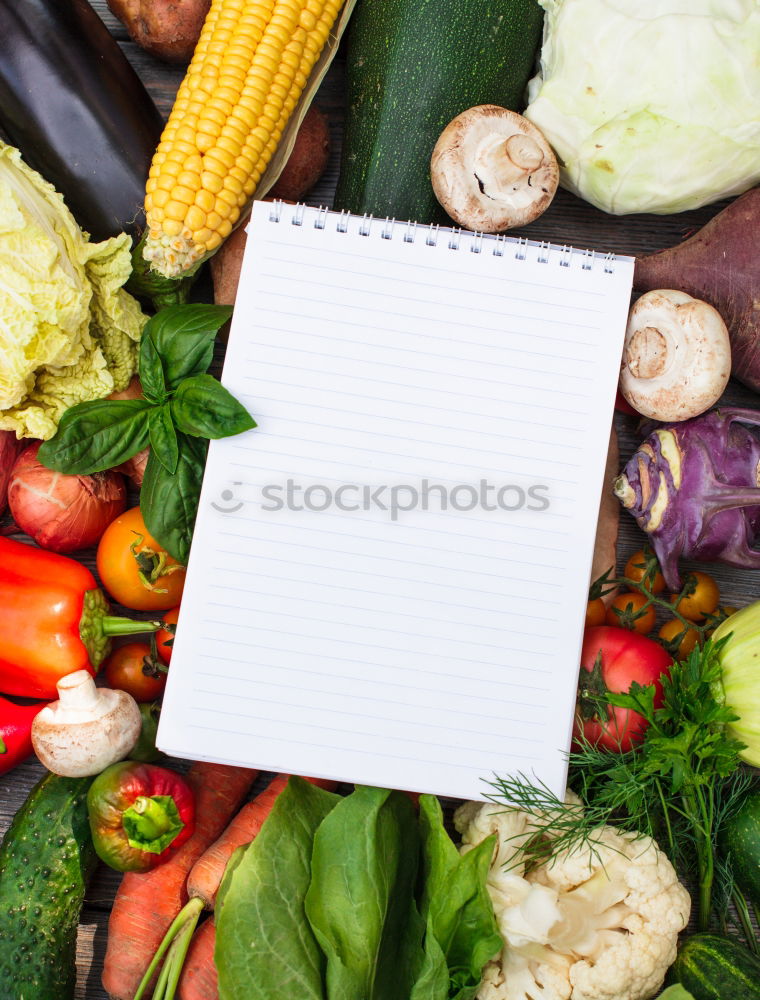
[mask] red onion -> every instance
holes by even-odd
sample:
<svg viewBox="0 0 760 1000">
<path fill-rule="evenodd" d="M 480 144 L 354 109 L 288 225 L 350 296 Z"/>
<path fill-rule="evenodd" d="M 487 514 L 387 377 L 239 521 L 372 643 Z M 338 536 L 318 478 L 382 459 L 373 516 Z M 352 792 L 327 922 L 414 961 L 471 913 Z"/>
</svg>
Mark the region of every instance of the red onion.
<svg viewBox="0 0 760 1000">
<path fill-rule="evenodd" d="M 8 503 L 16 524 L 42 547 L 57 552 L 66 553 L 91 546 L 98 542 L 107 527 L 127 506 L 126 490 L 123 478 L 119 473 L 111 471 L 85 476 L 65 475 L 48 469 L 36 460 L 40 442 L 36 442 L 22 452 L 13 466 L 8 492 Z"/>
<path fill-rule="evenodd" d="M 8 488 L 13 466 L 22 448 L 26 446 L 28 442 L 18 440 L 14 432 L 10 431 L 0 431 L 0 515 L 4 511 L 7 504 Z"/>
</svg>

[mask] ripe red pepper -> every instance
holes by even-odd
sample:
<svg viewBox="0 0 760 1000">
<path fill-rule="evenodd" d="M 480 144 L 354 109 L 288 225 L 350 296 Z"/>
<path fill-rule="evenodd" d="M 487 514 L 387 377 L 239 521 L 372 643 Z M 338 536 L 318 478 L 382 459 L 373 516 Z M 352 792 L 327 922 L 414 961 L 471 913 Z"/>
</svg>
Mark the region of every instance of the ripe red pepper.
<svg viewBox="0 0 760 1000">
<path fill-rule="evenodd" d="M 57 698 L 56 682 L 62 677 L 79 669 L 86 669 L 94 674 L 109 651 L 111 636 L 150 632 L 158 629 L 162 623 L 137 621 L 109 615 L 109 605 L 90 571 L 73 559 L 0 536 L 0 692 L 23 697 Z"/>
<path fill-rule="evenodd" d="M 46 703 L 42 702 L 26 706 L 18 705 L 0 696 L 0 774 L 7 773 L 32 754 L 31 729 L 33 720 Z"/>
<path fill-rule="evenodd" d="M 117 871 L 147 871 L 167 861 L 194 832 L 195 808 L 193 791 L 188 783 L 180 774 L 163 767 L 132 761 L 124 761 L 110 766 L 95 779 L 88 792 L 88 814 L 95 849 L 100 859 Z"/>
</svg>

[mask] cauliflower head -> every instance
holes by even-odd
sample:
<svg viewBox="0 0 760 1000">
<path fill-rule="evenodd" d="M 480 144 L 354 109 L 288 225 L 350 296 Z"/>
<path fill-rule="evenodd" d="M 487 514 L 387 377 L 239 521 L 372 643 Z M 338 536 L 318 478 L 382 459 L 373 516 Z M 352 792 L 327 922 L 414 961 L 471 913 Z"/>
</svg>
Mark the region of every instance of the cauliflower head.
<svg viewBox="0 0 760 1000">
<path fill-rule="evenodd" d="M 125 233 L 100 243 L 91 243 L 78 226 L 56 190 L 22 162 L 19 150 L 0 142 L 0 374 L 0 429 L 15 431 L 18 437 L 50 438 L 64 410 L 78 402 L 100 398 L 125 387 L 136 370 L 139 337 L 146 319 L 137 302 L 122 287 L 131 274 L 131 238 Z"/>
<path fill-rule="evenodd" d="M 526 842 L 536 831 L 535 819 L 522 811 L 492 804 L 467 803 L 456 812 L 454 823 L 462 837 L 462 852 L 467 851 L 491 834 L 498 836 L 487 884 L 505 946 L 500 956 L 486 967 L 477 1000 L 644 1000 L 655 995 L 675 957 L 678 934 L 688 923 L 691 902 L 689 892 L 679 883 L 672 864 L 651 838 L 605 826 L 594 830 L 588 843 L 554 853 L 548 862 L 527 871 L 521 856 Z"/>
</svg>

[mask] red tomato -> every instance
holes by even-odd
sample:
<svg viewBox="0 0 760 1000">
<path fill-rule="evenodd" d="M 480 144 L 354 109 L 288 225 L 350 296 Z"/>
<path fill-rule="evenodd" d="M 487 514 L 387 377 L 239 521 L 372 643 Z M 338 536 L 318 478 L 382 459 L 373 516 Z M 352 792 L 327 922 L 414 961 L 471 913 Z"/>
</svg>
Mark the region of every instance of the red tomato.
<svg viewBox="0 0 760 1000">
<path fill-rule="evenodd" d="M 658 689 L 654 704 L 659 707 L 662 699 L 660 675 L 667 671 L 672 662 L 671 656 L 655 641 L 628 629 L 611 626 L 591 627 L 585 631 L 581 657 L 581 666 L 574 735 L 577 739 L 582 733 L 587 741 L 613 751 L 626 752 L 643 737 L 647 722 L 640 714 L 624 709 L 608 706 L 609 717 L 605 718 L 584 696 L 584 692 L 603 695 L 607 692 L 627 692 L 634 681 L 642 685 L 655 684 Z"/>
<path fill-rule="evenodd" d="M 115 649 L 105 661 L 105 676 L 110 687 L 125 691 L 138 702 L 152 702 L 162 695 L 166 682 L 166 673 L 158 669 L 151 655 L 151 647 L 149 643 L 140 641 L 127 643 Z"/>
<path fill-rule="evenodd" d="M 171 630 L 162 628 L 157 631 L 156 636 L 158 654 L 163 662 L 168 665 L 170 663 L 172 652 L 175 633 Z M 179 606 L 178 606 L 166 612 L 162 617 L 162 621 L 167 624 L 176 625 L 178 620 Z"/>
</svg>

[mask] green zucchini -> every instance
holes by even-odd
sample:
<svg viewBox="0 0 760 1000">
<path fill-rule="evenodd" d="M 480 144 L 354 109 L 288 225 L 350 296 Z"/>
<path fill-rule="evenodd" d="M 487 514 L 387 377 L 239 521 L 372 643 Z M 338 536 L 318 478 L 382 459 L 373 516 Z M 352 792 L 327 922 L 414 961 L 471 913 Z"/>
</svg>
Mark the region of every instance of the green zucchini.
<svg viewBox="0 0 760 1000">
<path fill-rule="evenodd" d="M 721 854 L 729 861 L 734 878 L 739 887 L 755 905 L 760 907 L 760 790 L 749 793 L 736 811 L 722 825 L 720 839 Z"/>
<path fill-rule="evenodd" d="M 334 206 L 351 212 L 427 223 L 447 220 L 432 191 L 429 175 L 430 156 L 440 134 L 453 117 L 473 106 L 490 103 L 516 110 L 524 109 L 526 84 L 533 71 L 543 23 L 543 12 L 536 0 L 361 0 L 352 16 L 347 43 L 347 111 L 341 167 Z"/>
<path fill-rule="evenodd" d="M 688 938 L 681 947 L 669 977 L 684 986 L 696 1000 L 760 1000 L 760 961 L 747 949 L 734 940 L 707 933 L 700 933 Z"/>
<path fill-rule="evenodd" d="M 14 819 L 0 847 L 0 997 L 4 1000 L 68 1000 L 74 996 L 76 935 L 86 885 L 97 861 L 90 835 L 86 798 L 91 778 L 65 778 L 48 774 L 33 789 Z"/>
</svg>

